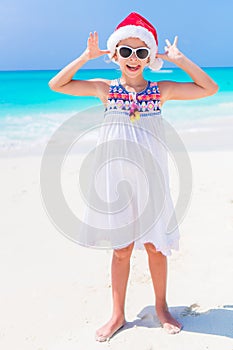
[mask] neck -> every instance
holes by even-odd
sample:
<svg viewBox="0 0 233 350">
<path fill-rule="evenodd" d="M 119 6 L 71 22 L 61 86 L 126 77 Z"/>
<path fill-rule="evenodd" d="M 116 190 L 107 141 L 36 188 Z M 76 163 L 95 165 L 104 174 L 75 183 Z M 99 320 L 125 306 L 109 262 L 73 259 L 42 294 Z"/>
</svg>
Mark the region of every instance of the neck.
<svg viewBox="0 0 233 350">
<path fill-rule="evenodd" d="M 132 78 L 127 76 L 123 74 L 122 73 L 122 77 L 120 79 L 122 84 L 128 86 L 132 87 L 133 88 L 140 88 L 145 86 L 147 82 L 142 75 L 141 75 L 137 77 L 132 77 Z"/>
</svg>

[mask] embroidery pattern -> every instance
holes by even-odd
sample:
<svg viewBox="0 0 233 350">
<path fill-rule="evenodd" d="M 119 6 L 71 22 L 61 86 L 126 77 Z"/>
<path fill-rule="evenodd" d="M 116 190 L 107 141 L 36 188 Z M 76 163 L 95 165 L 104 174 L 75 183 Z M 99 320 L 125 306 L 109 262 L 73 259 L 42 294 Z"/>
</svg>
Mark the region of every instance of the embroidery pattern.
<svg viewBox="0 0 233 350">
<path fill-rule="evenodd" d="M 142 117 L 145 112 L 156 112 L 156 114 L 161 114 L 160 93 L 156 82 L 148 82 L 148 86 L 140 93 L 133 93 L 129 92 L 117 81 L 115 84 L 110 86 L 107 106 L 104 112 L 117 110 L 124 111 L 129 111 L 129 116 L 131 121 L 139 120 L 141 115 Z"/>
</svg>

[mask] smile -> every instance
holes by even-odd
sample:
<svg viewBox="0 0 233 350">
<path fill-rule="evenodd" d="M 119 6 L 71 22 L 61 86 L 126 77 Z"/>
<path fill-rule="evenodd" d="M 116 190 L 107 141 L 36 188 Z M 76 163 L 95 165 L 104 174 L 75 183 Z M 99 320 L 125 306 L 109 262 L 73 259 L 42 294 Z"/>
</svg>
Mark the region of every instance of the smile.
<svg viewBox="0 0 233 350">
<path fill-rule="evenodd" d="M 129 70 L 132 71 L 136 71 L 140 69 L 140 65 L 134 66 L 126 65 Z"/>
</svg>

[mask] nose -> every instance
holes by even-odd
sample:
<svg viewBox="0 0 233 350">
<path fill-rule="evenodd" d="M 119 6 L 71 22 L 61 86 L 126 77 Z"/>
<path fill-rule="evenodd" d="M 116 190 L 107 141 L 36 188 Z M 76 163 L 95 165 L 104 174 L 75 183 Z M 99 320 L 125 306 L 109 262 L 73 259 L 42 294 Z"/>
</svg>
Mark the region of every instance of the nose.
<svg viewBox="0 0 233 350">
<path fill-rule="evenodd" d="M 133 53 L 130 58 L 131 59 L 135 59 L 133 60 L 137 59 L 136 53 L 134 51 Z"/>
</svg>

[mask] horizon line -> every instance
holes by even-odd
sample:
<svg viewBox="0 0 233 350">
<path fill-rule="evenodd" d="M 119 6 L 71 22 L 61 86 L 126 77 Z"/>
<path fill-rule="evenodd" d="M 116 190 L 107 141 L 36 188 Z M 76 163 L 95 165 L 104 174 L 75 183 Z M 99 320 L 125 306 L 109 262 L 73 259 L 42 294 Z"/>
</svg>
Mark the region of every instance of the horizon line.
<svg viewBox="0 0 233 350">
<path fill-rule="evenodd" d="M 64 68 L 55 68 L 57 69 L 51 68 L 53 69 L 15 69 L 11 70 L 5 69 L 7 70 L 1 70 L 0 68 L 0 72 L 23 72 L 32 71 L 36 72 L 43 71 L 59 71 L 63 69 Z M 94 71 L 92 70 L 118 70 L 119 72 L 119 68 L 80 68 L 79 71 L 84 70 L 90 71 L 90 70 Z M 209 68 L 233 68 L 233 66 L 200 66 L 200 68 L 204 69 Z M 167 67 L 165 68 L 161 68 L 158 72 L 169 70 L 173 70 L 175 69 L 182 70 L 181 68 L 177 67 Z M 150 71 L 150 69 L 148 67 L 146 70 Z M 155 73 L 157 73 L 157 71 L 152 72 Z"/>
</svg>

